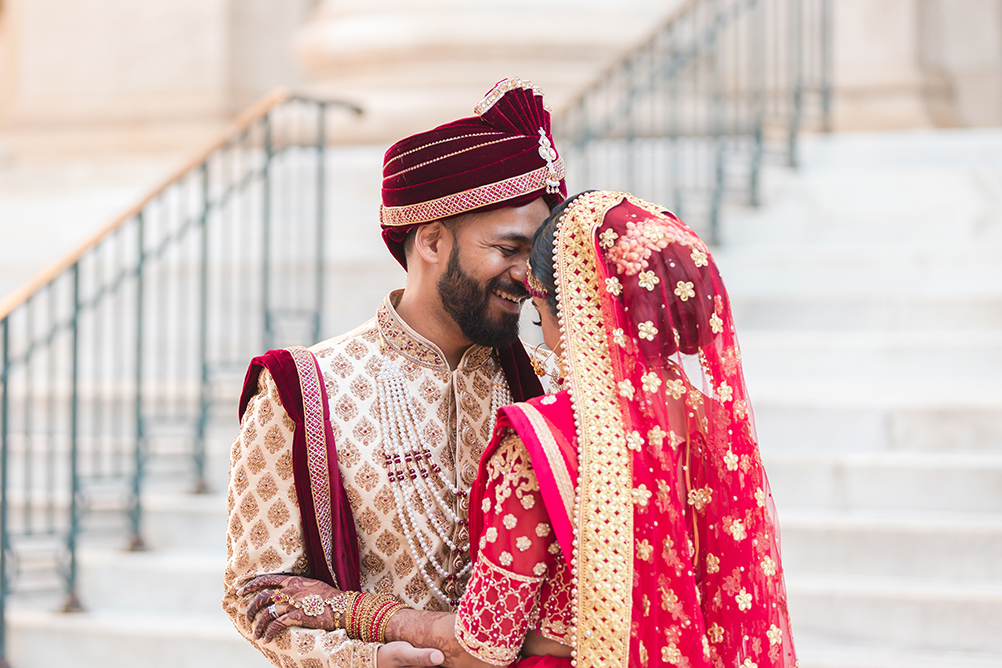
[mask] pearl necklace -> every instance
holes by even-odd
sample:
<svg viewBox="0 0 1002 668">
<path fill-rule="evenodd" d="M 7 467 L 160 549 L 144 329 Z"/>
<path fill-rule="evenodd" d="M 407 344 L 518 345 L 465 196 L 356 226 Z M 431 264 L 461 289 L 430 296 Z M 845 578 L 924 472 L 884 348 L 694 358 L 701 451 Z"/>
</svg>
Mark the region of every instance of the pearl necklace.
<svg viewBox="0 0 1002 668">
<path fill-rule="evenodd" d="M 377 394 L 388 475 L 406 541 L 425 581 L 435 594 L 452 606 L 458 604 L 458 597 L 447 596 L 429 574 L 428 563 L 446 581 L 453 582 L 465 576 L 473 568 L 470 561 L 455 574 L 443 568 L 435 557 L 435 545 L 419 527 L 426 524 L 434 535 L 454 553 L 468 555 L 469 543 L 459 544 L 451 539 L 456 525 L 465 526 L 469 521 L 456 513 L 444 497 L 444 489 L 449 490 L 458 500 L 469 494 L 461 485 L 458 462 L 455 482 L 443 477 L 440 467 L 435 464 L 427 447 L 422 447 L 417 428 L 418 421 L 410 402 L 403 372 L 392 361 L 386 360 L 377 379 Z M 492 382 L 490 428 L 493 433 L 497 409 L 513 401 L 500 371 Z M 441 511 L 441 516 L 434 512 L 435 507 Z M 433 485 L 429 478 L 440 483 Z"/>
</svg>

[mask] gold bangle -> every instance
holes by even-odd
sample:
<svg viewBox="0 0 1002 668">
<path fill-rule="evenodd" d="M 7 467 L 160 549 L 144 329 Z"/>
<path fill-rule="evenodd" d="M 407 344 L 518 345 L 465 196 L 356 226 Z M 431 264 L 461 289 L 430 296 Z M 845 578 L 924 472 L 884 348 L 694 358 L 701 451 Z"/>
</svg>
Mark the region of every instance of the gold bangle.
<svg viewBox="0 0 1002 668">
<path fill-rule="evenodd" d="M 387 642 L 386 637 L 386 631 L 391 617 L 401 610 L 408 607 L 405 603 L 397 602 L 387 605 L 383 617 L 379 623 L 378 634 L 378 642 L 384 644 Z"/>
</svg>

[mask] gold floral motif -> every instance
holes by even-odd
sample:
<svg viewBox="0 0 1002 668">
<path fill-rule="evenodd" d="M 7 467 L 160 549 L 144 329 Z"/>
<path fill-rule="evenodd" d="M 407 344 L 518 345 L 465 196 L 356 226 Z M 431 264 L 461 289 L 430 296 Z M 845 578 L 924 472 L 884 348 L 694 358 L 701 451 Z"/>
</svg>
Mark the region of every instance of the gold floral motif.
<svg viewBox="0 0 1002 668">
<path fill-rule="evenodd" d="M 766 635 L 769 640 L 771 645 L 780 645 L 782 642 L 782 630 L 773 623 L 770 628 L 766 633 Z"/>
<path fill-rule="evenodd" d="M 729 449 L 725 455 L 723 459 L 726 466 L 729 471 L 736 471 L 738 468 L 739 457 Z"/>
<path fill-rule="evenodd" d="M 668 380 L 666 383 L 666 392 L 671 393 L 672 397 L 677 400 L 688 391 L 683 380 L 679 379 L 674 380 Z"/>
<path fill-rule="evenodd" d="M 718 334 L 722 333 L 723 329 L 723 322 L 721 318 L 716 314 L 718 313 L 713 313 L 709 320 L 711 330 L 714 334 Z"/>
<path fill-rule="evenodd" d="M 605 280 L 606 290 L 609 293 L 615 296 L 619 296 L 622 292 L 623 287 L 621 281 L 616 277 L 612 277 Z"/>
<path fill-rule="evenodd" d="M 709 486 L 698 489 L 690 490 L 688 494 L 688 503 L 694 506 L 697 511 L 702 512 L 705 507 L 712 501 L 712 490 Z"/>
<path fill-rule="evenodd" d="M 706 558 L 706 568 L 708 573 L 715 573 L 719 572 L 719 557 L 712 554 L 708 554 Z"/>
<path fill-rule="evenodd" d="M 777 565 L 775 561 L 769 556 L 765 556 L 762 560 L 760 564 L 765 575 L 771 577 L 775 575 L 777 570 Z"/>
<path fill-rule="evenodd" d="M 666 646 L 662 648 L 662 661 L 669 663 L 673 665 L 678 665 L 682 658 L 682 654 L 673 641 Z"/>
<path fill-rule="evenodd" d="M 655 336 L 658 334 L 658 330 L 652 321 L 645 321 L 638 326 L 638 336 L 643 339 L 650 341 L 653 341 Z"/>
<path fill-rule="evenodd" d="M 643 446 L 644 442 L 643 438 L 638 431 L 632 431 L 626 436 L 627 447 L 633 451 L 640 452 Z"/>
<path fill-rule="evenodd" d="M 668 434 L 662 430 L 660 426 L 656 425 L 655 427 L 648 431 L 648 442 L 655 446 L 659 451 L 663 446 L 663 441 Z"/>
<path fill-rule="evenodd" d="M 633 490 L 633 502 L 637 505 L 644 507 L 646 507 L 653 493 L 651 490 L 647 489 L 645 484 L 641 483 L 638 487 Z"/>
<path fill-rule="evenodd" d="M 626 347 L 627 341 L 623 328 L 617 328 L 613 330 L 613 339 L 616 344 L 622 347 Z"/>
<path fill-rule="evenodd" d="M 619 391 L 619 395 L 625 398 L 629 399 L 633 399 L 635 389 L 629 379 L 626 379 L 620 382 L 619 382 L 617 386 Z"/>
<path fill-rule="evenodd" d="M 740 591 L 735 597 L 739 610 L 744 611 L 750 610 L 752 606 L 752 595 L 743 588 Z"/>
<path fill-rule="evenodd" d="M 643 390 L 649 393 L 653 393 L 657 392 L 662 382 L 659 376 L 655 372 L 651 371 L 642 375 L 641 377 Z"/>
<path fill-rule="evenodd" d="M 741 541 L 747 537 L 746 529 L 740 519 L 735 519 L 725 530 L 737 541 Z"/>
<path fill-rule="evenodd" d="M 599 242 L 601 247 L 607 249 L 613 246 L 618 238 L 618 234 L 611 229 L 605 229 L 599 236 Z"/>
<path fill-rule="evenodd" d="M 755 493 L 754 496 L 759 507 L 765 507 L 766 495 L 762 488 L 758 488 Z"/>
<path fill-rule="evenodd" d="M 729 387 L 726 381 L 722 381 L 717 389 L 717 394 L 720 400 L 724 402 L 728 402 L 732 400 L 733 396 L 733 389 Z"/>
<path fill-rule="evenodd" d="M 685 302 L 689 299 L 695 296 L 694 286 L 693 282 L 682 281 L 678 281 L 674 290 L 674 294 L 679 297 L 681 301 Z"/>
<path fill-rule="evenodd" d="M 708 262 L 707 255 L 706 253 L 697 248 L 693 248 L 691 253 L 691 257 L 696 267 L 702 267 L 707 266 Z"/>
<path fill-rule="evenodd" d="M 636 551 L 638 558 L 645 561 L 651 561 L 654 550 L 654 548 L 646 538 L 637 542 Z"/>
<path fill-rule="evenodd" d="M 722 627 L 715 623 L 707 630 L 707 635 L 711 643 L 718 644 L 723 641 L 725 633 Z"/>
<path fill-rule="evenodd" d="M 653 271 L 649 270 L 648 271 L 644 271 L 639 274 L 638 279 L 639 285 L 649 291 L 653 291 L 656 285 L 660 283 L 660 280 Z"/>
</svg>

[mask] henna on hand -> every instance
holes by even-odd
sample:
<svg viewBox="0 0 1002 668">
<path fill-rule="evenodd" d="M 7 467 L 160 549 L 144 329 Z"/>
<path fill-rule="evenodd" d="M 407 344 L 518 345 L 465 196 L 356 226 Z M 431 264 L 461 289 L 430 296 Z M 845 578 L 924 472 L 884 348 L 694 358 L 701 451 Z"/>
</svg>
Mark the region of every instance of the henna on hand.
<svg viewBox="0 0 1002 668">
<path fill-rule="evenodd" d="M 247 610 L 246 616 L 255 638 L 262 638 L 269 643 L 280 633 L 291 626 L 331 631 L 341 628 L 326 601 L 342 592 L 321 581 L 305 577 L 279 574 L 268 574 L 251 580 L 236 593 L 242 597 L 256 593 Z M 301 606 L 302 600 L 311 595 L 324 602 L 320 607 L 319 614 L 308 614 Z"/>
</svg>

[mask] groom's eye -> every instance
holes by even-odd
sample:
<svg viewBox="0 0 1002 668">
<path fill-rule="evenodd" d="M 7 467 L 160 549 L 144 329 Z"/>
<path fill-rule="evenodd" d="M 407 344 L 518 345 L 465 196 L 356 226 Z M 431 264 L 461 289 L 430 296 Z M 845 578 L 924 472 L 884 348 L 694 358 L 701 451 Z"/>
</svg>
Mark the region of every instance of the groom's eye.
<svg viewBox="0 0 1002 668">
<path fill-rule="evenodd" d="M 505 246 L 495 246 L 495 248 L 499 250 L 505 257 L 510 257 L 514 255 L 518 252 L 517 248 Z"/>
</svg>

